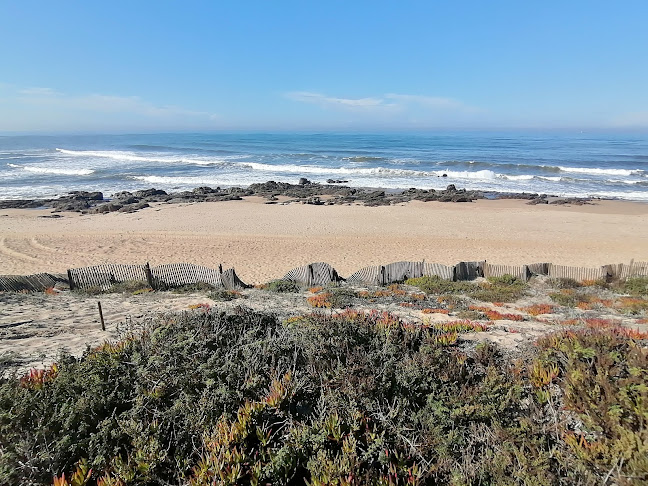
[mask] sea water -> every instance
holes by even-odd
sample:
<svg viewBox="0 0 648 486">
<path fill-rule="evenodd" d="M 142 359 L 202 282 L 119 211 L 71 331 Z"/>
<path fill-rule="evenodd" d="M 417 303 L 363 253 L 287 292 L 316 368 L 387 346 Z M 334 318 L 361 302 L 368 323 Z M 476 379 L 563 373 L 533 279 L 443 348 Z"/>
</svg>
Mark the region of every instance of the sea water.
<svg viewBox="0 0 648 486">
<path fill-rule="evenodd" d="M 393 189 L 419 188 L 442 189 L 451 183 L 457 187 L 487 191 L 544 193 L 558 196 L 614 198 L 648 202 L 648 135 L 561 133 L 441 132 L 436 133 L 187 133 L 119 135 L 0 136 L 0 199 L 54 197 L 75 190 L 102 191 L 106 197 L 123 190 L 131 191 L 153 187 L 170 191 L 188 190 L 201 186 L 219 187 L 244 186 L 270 180 L 297 183 L 302 176 L 320 184 L 330 179 L 347 181 L 348 186 Z"/>
</svg>

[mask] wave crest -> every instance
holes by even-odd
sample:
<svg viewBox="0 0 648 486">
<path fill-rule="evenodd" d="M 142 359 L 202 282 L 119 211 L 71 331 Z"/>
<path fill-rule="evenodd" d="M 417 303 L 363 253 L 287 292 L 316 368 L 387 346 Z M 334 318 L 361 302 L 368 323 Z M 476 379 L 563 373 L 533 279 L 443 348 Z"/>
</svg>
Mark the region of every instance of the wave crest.
<svg viewBox="0 0 648 486">
<path fill-rule="evenodd" d="M 15 164 L 6 164 L 10 167 L 20 169 L 28 172 L 37 173 L 49 174 L 62 175 L 77 175 L 81 176 L 93 174 L 95 171 L 91 169 L 70 169 L 41 167 L 27 166 L 23 166 Z"/>
</svg>

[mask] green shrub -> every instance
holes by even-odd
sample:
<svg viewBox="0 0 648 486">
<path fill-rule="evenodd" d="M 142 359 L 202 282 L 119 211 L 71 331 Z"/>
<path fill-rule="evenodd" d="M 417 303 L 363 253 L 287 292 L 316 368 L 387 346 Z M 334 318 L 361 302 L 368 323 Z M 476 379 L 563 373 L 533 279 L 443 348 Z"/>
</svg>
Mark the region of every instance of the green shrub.
<svg viewBox="0 0 648 486">
<path fill-rule="evenodd" d="M 648 297 L 648 277 L 634 277 L 626 280 L 622 287 L 623 291 L 629 294 L 637 296 L 644 296 Z"/>
<path fill-rule="evenodd" d="M 490 302 L 514 302 L 523 295 L 527 285 L 522 281 L 510 275 L 505 275 L 501 277 L 490 277 L 486 283 L 478 284 L 467 282 L 455 282 L 444 280 L 437 276 L 427 276 L 419 278 L 409 279 L 404 283 L 417 287 L 427 294 L 433 294 L 437 295 L 446 294 L 463 294 L 478 300 Z"/>
<path fill-rule="evenodd" d="M 280 280 L 276 280 L 268 283 L 265 289 L 272 292 L 285 293 L 292 293 L 299 292 L 301 289 L 299 285 L 296 282 Z"/>
<path fill-rule="evenodd" d="M 330 295 L 329 300 L 334 308 L 342 309 L 353 306 L 356 295 L 355 291 L 351 289 L 340 287 L 335 288 L 331 288 L 329 292 Z"/>
<path fill-rule="evenodd" d="M 487 280 L 490 284 L 497 286 L 517 286 L 524 285 L 524 282 L 518 278 L 512 275 L 508 274 L 503 275 L 498 277 L 488 277 Z"/>
<path fill-rule="evenodd" d="M 579 288 L 583 286 L 580 282 L 572 278 L 551 278 L 547 280 L 551 287 L 558 289 L 574 289 Z"/>
<path fill-rule="evenodd" d="M 457 313 L 457 317 L 460 319 L 477 320 L 482 320 L 487 319 L 485 314 L 482 312 L 474 310 L 462 310 Z"/>
<path fill-rule="evenodd" d="M 184 294 L 185 293 L 208 292 L 212 291 L 216 288 L 212 285 L 204 282 L 199 282 L 191 284 L 186 284 L 175 286 L 167 286 L 166 289 L 171 291 L 174 293 Z"/>
<path fill-rule="evenodd" d="M 147 282 L 134 280 L 132 281 L 126 281 L 113 284 L 107 292 L 116 293 L 128 293 L 133 294 L 137 292 L 153 290 L 150 287 Z"/>
<path fill-rule="evenodd" d="M 87 351 L 81 359 L 61 354 L 57 367 L 21 378 L 0 379 L 0 484 L 51 484 L 53 477 L 70 474 L 84 457 L 92 469 L 92 485 L 100 478 L 126 484 L 549 484 L 640 484 L 648 480 L 648 430 L 645 418 L 648 414 L 648 357 L 643 346 L 644 334 L 614 328 L 558 333 L 542 339 L 526 362 L 511 363 L 492 343 L 467 348 L 455 331 L 467 323 L 442 326 L 412 325 L 389 313 L 348 311 L 332 315 L 314 313 L 281 323 L 271 316 L 238 309 L 235 314 L 191 313 L 163 317 L 145 327 L 141 333 Z"/>
<path fill-rule="evenodd" d="M 468 293 L 475 289 L 475 285 L 468 282 L 456 282 L 445 280 L 437 276 L 426 276 L 418 278 L 406 279 L 405 284 L 417 287 L 427 294 L 445 294 Z"/>
<path fill-rule="evenodd" d="M 207 297 L 215 301 L 229 301 L 234 300 L 240 298 L 244 298 L 244 296 L 241 292 L 233 290 L 222 289 L 218 289 L 212 291 L 207 294 Z"/>
<path fill-rule="evenodd" d="M 489 277 L 486 282 L 481 284 L 471 295 L 474 299 L 487 302 L 514 302 L 523 296 L 527 287 L 525 282 L 511 275 L 506 274 L 500 277 Z"/>
<path fill-rule="evenodd" d="M 564 289 L 559 292 L 550 293 L 549 296 L 553 301 L 559 305 L 567 307 L 576 307 L 580 304 L 586 304 L 592 301 L 592 296 L 589 294 L 581 290 L 569 289 Z"/>
</svg>

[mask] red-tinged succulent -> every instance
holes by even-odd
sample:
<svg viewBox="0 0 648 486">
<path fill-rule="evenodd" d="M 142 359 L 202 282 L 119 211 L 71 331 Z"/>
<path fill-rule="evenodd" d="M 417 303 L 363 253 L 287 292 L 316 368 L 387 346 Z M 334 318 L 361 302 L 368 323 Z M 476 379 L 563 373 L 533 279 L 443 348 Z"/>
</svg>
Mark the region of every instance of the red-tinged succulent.
<svg viewBox="0 0 648 486">
<path fill-rule="evenodd" d="M 547 304 L 536 304 L 531 306 L 523 308 L 522 310 L 532 316 L 536 316 L 546 314 L 550 314 L 554 312 L 554 306 Z"/>
<path fill-rule="evenodd" d="M 48 368 L 44 369 L 31 369 L 28 374 L 22 377 L 20 381 L 23 387 L 36 390 L 41 389 L 46 383 L 55 379 L 59 371 L 58 365 L 55 363 Z"/>
</svg>

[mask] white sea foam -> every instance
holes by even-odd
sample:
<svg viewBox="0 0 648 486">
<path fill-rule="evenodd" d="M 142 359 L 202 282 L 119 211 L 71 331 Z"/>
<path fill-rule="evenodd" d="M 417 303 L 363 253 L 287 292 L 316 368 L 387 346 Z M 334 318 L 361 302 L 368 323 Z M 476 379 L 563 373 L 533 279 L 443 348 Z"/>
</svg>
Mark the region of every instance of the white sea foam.
<svg viewBox="0 0 648 486">
<path fill-rule="evenodd" d="M 220 157 L 217 158 L 206 156 L 172 154 L 155 154 L 139 155 L 133 152 L 123 151 L 77 151 L 57 148 L 56 151 L 65 155 L 77 157 L 91 157 L 108 159 L 127 162 L 160 163 L 184 163 L 205 166 L 212 166 L 225 165 L 244 156 L 239 155 Z"/>
<path fill-rule="evenodd" d="M 499 174 L 498 177 L 509 180 L 514 181 L 532 180 L 536 176 L 530 175 L 509 175 Z"/>
<path fill-rule="evenodd" d="M 15 164 L 6 164 L 13 168 L 21 169 L 28 172 L 35 173 L 51 174 L 62 175 L 80 175 L 80 176 L 93 174 L 95 171 L 91 169 L 74 169 L 46 167 L 27 166 L 23 166 Z"/>
<path fill-rule="evenodd" d="M 600 192 L 594 192 L 586 194 L 584 197 L 614 198 L 626 200 L 637 201 L 648 201 L 648 192 L 632 191 L 615 192 L 611 191 L 604 191 Z"/>
<path fill-rule="evenodd" d="M 287 164 L 275 165 L 251 162 L 240 162 L 240 166 L 249 168 L 253 170 L 266 172 L 281 173 L 307 174 L 356 176 L 393 177 L 441 177 L 444 175 L 449 178 L 468 179 L 487 180 L 494 179 L 497 175 L 492 171 L 488 170 L 472 171 L 452 171 L 448 170 L 428 171 L 419 171 L 408 169 L 398 169 L 382 167 L 366 168 L 330 167 Z"/>
<path fill-rule="evenodd" d="M 224 183 L 220 180 L 212 177 L 194 176 L 189 176 L 185 177 L 177 176 L 133 176 L 130 178 L 151 184 L 180 185 L 192 185 L 195 187 L 201 185 L 210 184 L 219 185 Z"/>
<path fill-rule="evenodd" d="M 614 179 L 610 179 L 605 182 L 614 183 L 621 183 L 629 185 L 648 185 L 648 180 L 644 179 L 645 180 L 632 180 Z"/>
<path fill-rule="evenodd" d="M 129 161 L 141 161 L 145 162 L 152 161 L 156 161 L 159 159 L 137 155 L 131 152 L 121 151 L 79 151 L 56 148 L 56 151 L 62 154 L 73 156 L 109 158 L 116 160 Z"/>
<path fill-rule="evenodd" d="M 576 173 L 598 175 L 608 175 L 625 176 L 636 175 L 642 173 L 643 171 L 639 169 L 611 169 L 589 168 L 584 168 L 566 167 L 561 166 L 557 167 L 563 172 Z"/>
</svg>

